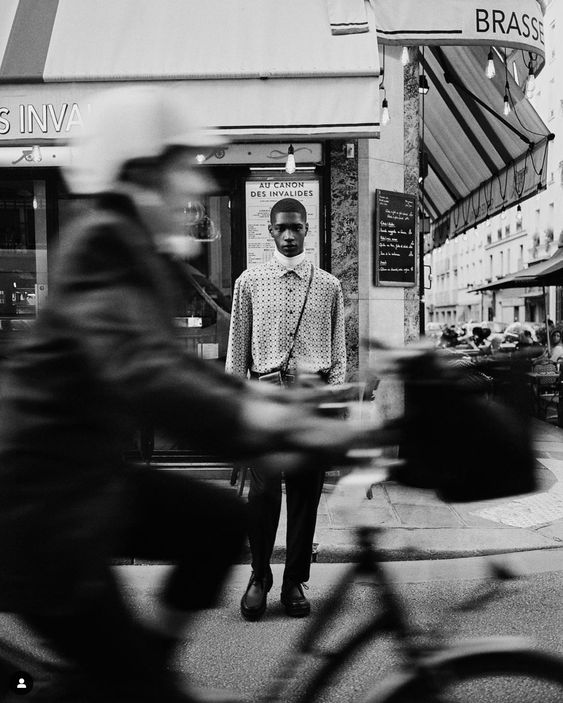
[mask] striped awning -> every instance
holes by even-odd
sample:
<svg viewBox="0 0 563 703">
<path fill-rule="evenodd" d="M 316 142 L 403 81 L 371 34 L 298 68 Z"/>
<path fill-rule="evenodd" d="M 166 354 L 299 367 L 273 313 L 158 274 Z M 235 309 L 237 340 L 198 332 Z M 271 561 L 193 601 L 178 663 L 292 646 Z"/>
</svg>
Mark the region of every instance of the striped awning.
<svg viewBox="0 0 563 703">
<path fill-rule="evenodd" d="M 374 0 L 377 22 L 378 37 L 380 42 L 402 46 L 471 46 L 478 45 L 498 48 L 505 52 L 509 63 L 520 59 L 522 52 L 531 52 L 535 58 L 537 71 L 541 70 L 545 59 L 543 22 L 544 0 Z M 362 0 L 342 0 L 340 2 L 353 4 Z"/>
<path fill-rule="evenodd" d="M 235 0 L 3 0 L 0 15 L 0 139 L 14 139 L 31 136 L 66 138 L 77 128 L 92 93 L 113 81 L 167 81 L 197 105 L 200 121 L 234 140 L 344 136 L 379 136 L 379 56 L 373 14 L 369 14 L 369 32 L 339 36 L 331 32 L 325 0 Z"/>
<path fill-rule="evenodd" d="M 421 54 L 421 64 L 430 87 L 424 99 L 423 151 L 427 173 L 423 183 L 422 200 L 435 225 L 427 247 L 439 246 L 448 238 L 454 237 L 499 212 L 531 196 L 546 185 L 548 145 L 553 136 L 525 95 L 523 83 L 526 76 L 516 72 L 518 81 L 497 53 L 493 51 L 496 74 L 492 81 L 485 76 L 489 48 L 480 46 L 464 47 L 445 46 L 441 47 L 426 47 Z M 510 111 L 508 115 L 503 114 L 507 82 Z"/>
<path fill-rule="evenodd" d="M 532 59 L 538 72 L 544 60 L 542 3 L 537 0 L 209 0 L 2 0 L 0 12 L 0 145 L 48 143 L 55 148 L 80 128 L 92 94 L 112 81 L 167 82 L 197 106 L 200 119 L 215 132 L 238 142 L 380 136 L 379 43 L 414 46 L 431 89 L 424 100 L 423 170 L 428 169 L 421 192 L 422 204 L 436 226 L 426 243 L 429 248 L 530 195 L 545 185 L 547 145 L 551 135 L 524 95 L 525 63 Z M 496 77 L 490 81 L 484 77 L 484 69 L 491 46 L 495 50 Z M 503 100 L 506 80 L 510 85 L 511 114 L 503 116 Z"/>
<path fill-rule="evenodd" d="M 550 257 L 541 261 L 534 262 L 525 268 L 484 285 L 475 288 L 470 292 L 481 292 L 485 290 L 495 290 L 515 288 L 528 288 L 537 286 L 556 285 L 560 285 L 563 281 L 563 248 L 558 248 L 556 252 Z"/>
</svg>

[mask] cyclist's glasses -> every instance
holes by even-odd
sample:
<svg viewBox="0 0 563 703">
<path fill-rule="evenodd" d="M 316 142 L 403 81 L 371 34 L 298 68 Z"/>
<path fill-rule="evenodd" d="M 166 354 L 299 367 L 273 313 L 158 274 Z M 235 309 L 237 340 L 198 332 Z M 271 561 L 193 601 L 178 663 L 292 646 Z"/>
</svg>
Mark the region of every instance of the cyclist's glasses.
<svg viewBox="0 0 563 703">
<path fill-rule="evenodd" d="M 221 235 L 220 231 L 216 226 L 212 219 L 207 215 L 205 207 L 200 201 L 189 201 L 184 209 L 184 228 L 187 235 L 201 242 L 209 242 L 219 239 Z"/>
</svg>

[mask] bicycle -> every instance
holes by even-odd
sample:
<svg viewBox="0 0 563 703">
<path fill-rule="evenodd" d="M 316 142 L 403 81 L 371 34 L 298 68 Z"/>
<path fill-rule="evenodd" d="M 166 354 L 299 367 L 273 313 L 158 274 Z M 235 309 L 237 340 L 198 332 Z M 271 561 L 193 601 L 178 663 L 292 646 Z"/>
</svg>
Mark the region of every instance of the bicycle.
<svg viewBox="0 0 563 703">
<path fill-rule="evenodd" d="M 277 680 L 265 698 L 268 703 L 312 703 L 319 700 L 338 674 L 350 661 L 352 656 L 378 636 L 392 634 L 403 662 L 400 669 L 362 697 L 362 703 L 451 703 L 455 701 L 545 703 L 563 701 L 563 657 L 536 649 L 525 639 L 500 637 L 468 642 L 448 642 L 439 626 L 426 632 L 410 623 L 405 607 L 391 581 L 377 543 L 384 529 L 362 525 L 356 531 L 359 560 L 347 570 L 305 630 L 284 670 L 284 677 Z M 390 479 L 412 486 L 433 489 L 446 500 L 470 501 L 533 491 L 533 472 L 529 438 L 525 430 L 526 388 L 522 377 L 526 359 L 503 360 L 499 363 L 451 365 L 446 372 L 437 364 L 435 354 L 424 353 L 402 359 L 400 371 L 406 387 L 406 404 L 404 417 L 396 423 L 385 423 L 378 435 L 379 446 L 394 443 L 393 431 L 408 439 L 401 459 L 377 458 L 370 468 L 373 472 L 365 494 L 370 498 L 374 484 Z M 513 440 L 514 462 L 507 458 L 507 466 L 516 467 L 512 476 L 495 471 L 496 481 L 487 476 L 498 456 L 471 479 L 470 462 L 456 466 L 455 477 L 444 462 L 434 458 L 434 467 L 429 453 L 423 449 L 434 415 L 429 411 L 440 399 L 447 401 L 449 416 L 473 417 L 479 410 L 482 414 L 478 425 L 487 431 L 485 442 L 500 430 Z M 357 576 L 377 586 L 377 602 L 381 608 L 330 650 L 320 643 L 324 635 L 335 630 L 335 619 L 353 581 Z M 492 585 L 480 584 L 474 595 L 452 608 L 459 612 L 470 611 L 503 594 L 502 585 L 516 577 L 505 568 L 492 564 L 491 569 Z M 290 698 L 289 694 L 302 658 L 313 657 L 320 663 L 317 671 L 306 682 L 297 696 Z M 491 397 L 503 400 L 506 416 L 501 418 L 490 410 Z M 456 434 L 448 439 L 453 447 L 459 438 Z"/>
<path fill-rule="evenodd" d="M 393 635 L 402 664 L 400 669 L 386 678 L 358 699 L 365 703 L 451 703 L 458 702 L 549 703 L 563 700 L 563 657 L 536 649 L 525 639 L 502 637 L 463 642 L 447 642 L 439 626 L 429 631 L 417 628 L 410 622 L 403 604 L 390 578 L 377 546 L 377 541 L 383 530 L 376 527 L 360 527 L 356 535 L 359 552 L 358 562 L 348 568 L 318 611 L 297 643 L 294 652 L 283 669 L 283 677 L 275 680 L 264 700 L 268 703 L 310 703 L 323 700 L 323 695 L 358 651 L 372 643 L 379 636 Z M 336 646 L 328 648 L 321 643 L 327 633 L 334 631 L 340 604 L 344 601 L 353 581 L 359 579 L 375 586 L 379 611 L 365 618 L 359 627 L 343 636 Z M 475 609 L 503 594 L 502 584 L 516 577 L 504 567 L 493 564 L 491 568 L 492 585 L 480 584 L 472 597 L 457 604 L 452 610 L 461 612 Z M 319 666 L 296 696 L 292 690 L 303 662 L 312 656 Z"/>
<path fill-rule="evenodd" d="M 363 698 L 364 703 L 447 703 L 490 700 L 462 688 L 468 681 L 471 688 L 477 680 L 489 677 L 502 677 L 502 684 L 509 684 L 526 671 L 528 676 L 518 682 L 516 692 L 528 696 L 518 698 L 501 692 L 499 702 L 549 703 L 563 700 L 563 657 L 534 649 L 524 640 L 498 638 L 469 643 L 452 643 L 445 641 L 440 630 L 425 632 L 414 627 L 407 618 L 401 601 L 389 578 L 376 542 L 382 530 L 372 527 L 361 527 L 356 534 L 360 552 L 359 561 L 351 566 L 313 618 L 284 670 L 284 677 L 275 682 L 265 699 L 266 703 L 312 703 L 321 699 L 330 684 L 355 653 L 378 635 L 394 634 L 404 663 L 397 673 L 368 692 Z M 450 415 L 455 410 L 465 416 L 474 416 L 480 406 L 466 400 L 474 398 L 480 383 L 465 384 L 466 377 L 452 370 L 447 383 L 443 382 L 443 369 L 433 366 L 436 357 L 423 353 L 407 359 L 402 370 L 405 379 L 407 403 L 403 420 L 389 423 L 371 434 L 372 444 L 380 447 L 396 443 L 398 436 L 409 436 L 411 443 L 403 445 L 403 458 L 396 461 L 377 459 L 385 467 L 369 465 L 375 471 L 372 484 L 388 479 L 411 485 L 435 489 L 446 499 L 453 497 L 464 500 L 522 492 L 533 487 L 526 448 L 528 444 L 517 423 L 512 427 L 513 451 L 519 460 L 517 472 L 511 461 L 511 480 L 485 481 L 477 487 L 468 480 L 466 466 L 454 477 L 448 475 L 444 465 L 434 465 L 430 468 L 428 454 L 424 451 L 415 456 L 428 429 L 429 408 L 445 399 L 452 404 Z M 354 576 L 360 576 L 378 586 L 381 612 L 372 616 L 334 649 L 326 650 L 318 643 L 334 623 L 334 618 Z M 320 666 L 295 699 L 288 696 L 303 657 L 313 656 L 321 661 Z M 460 610 L 475 608 L 496 594 L 494 587 L 489 594 L 479 591 L 475 597 L 456 606 Z M 497 567 L 493 572 L 496 584 L 506 581 L 511 575 Z M 501 373 L 496 376 L 496 390 L 502 395 L 506 378 Z M 486 414 L 478 419 L 481 424 L 489 425 L 492 417 Z M 34 673 L 35 659 L 27 654 L 30 673 Z M 0 673 L 5 655 L 0 647 Z M 41 666 L 44 672 L 49 663 L 44 657 Z M 535 687 L 527 693 L 523 687 L 529 683 Z M 494 375 L 495 369 L 488 365 L 487 370 Z M 467 392 L 460 393 L 460 383 Z"/>
</svg>

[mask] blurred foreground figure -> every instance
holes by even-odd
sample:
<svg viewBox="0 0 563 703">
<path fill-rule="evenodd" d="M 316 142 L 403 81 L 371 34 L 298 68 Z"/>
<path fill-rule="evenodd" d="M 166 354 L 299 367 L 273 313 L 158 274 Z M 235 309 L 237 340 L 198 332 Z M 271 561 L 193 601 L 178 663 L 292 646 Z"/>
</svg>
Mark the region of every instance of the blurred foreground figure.
<svg viewBox="0 0 563 703">
<path fill-rule="evenodd" d="M 184 233 L 186 207 L 210 188 L 208 177 L 193 165 L 197 147 L 209 145 L 202 131 L 189 127 L 189 112 L 171 93 L 132 86 L 109 91 L 92 103 L 92 119 L 73 149 L 73 166 L 66 175 L 71 191 L 94 196 L 91 211 L 74 222 L 63 238 L 47 304 L 38 317 L 32 338 L 8 362 L 2 381 L 0 409 L 0 610 L 18 613 L 75 667 L 82 681 L 76 692 L 35 699 L 51 701 L 152 701 L 161 703 L 196 700 L 194 693 L 182 693 L 166 666 L 191 610 L 212 607 L 231 563 L 237 558 L 245 533 L 244 508 L 232 492 L 150 469 L 123 466 L 122 455 L 136 429 L 144 421 L 191 440 L 194 445 L 258 463 L 270 451 L 285 452 L 287 469 L 293 457 L 303 457 L 311 448 L 318 456 L 341 450 L 342 423 L 322 421 L 272 390 L 267 393 L 185 354 L 175 335 L 172 319 L 175 299 L 187 286 L 183 261 L 195 245 Z M 109 565 L 113 555 L 176 561 L 157 603 L 142 623 L 133 620 Z"/>
</svg>

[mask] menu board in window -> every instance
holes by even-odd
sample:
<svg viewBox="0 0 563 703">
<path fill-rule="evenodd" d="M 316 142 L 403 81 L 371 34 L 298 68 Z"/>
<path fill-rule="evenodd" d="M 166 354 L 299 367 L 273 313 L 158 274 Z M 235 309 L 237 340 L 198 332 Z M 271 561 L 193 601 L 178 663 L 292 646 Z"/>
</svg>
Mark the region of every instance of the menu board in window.
<svg viewBox="0 0 563 703">
<path fill-rule="evenodd" d="M 382 190 L 376 190 L 375 236 L 374 249 L 374 285 L 402 286 L 415 286 L 416 279 L 416 197 L 398 192 Z"/>
</svg>

